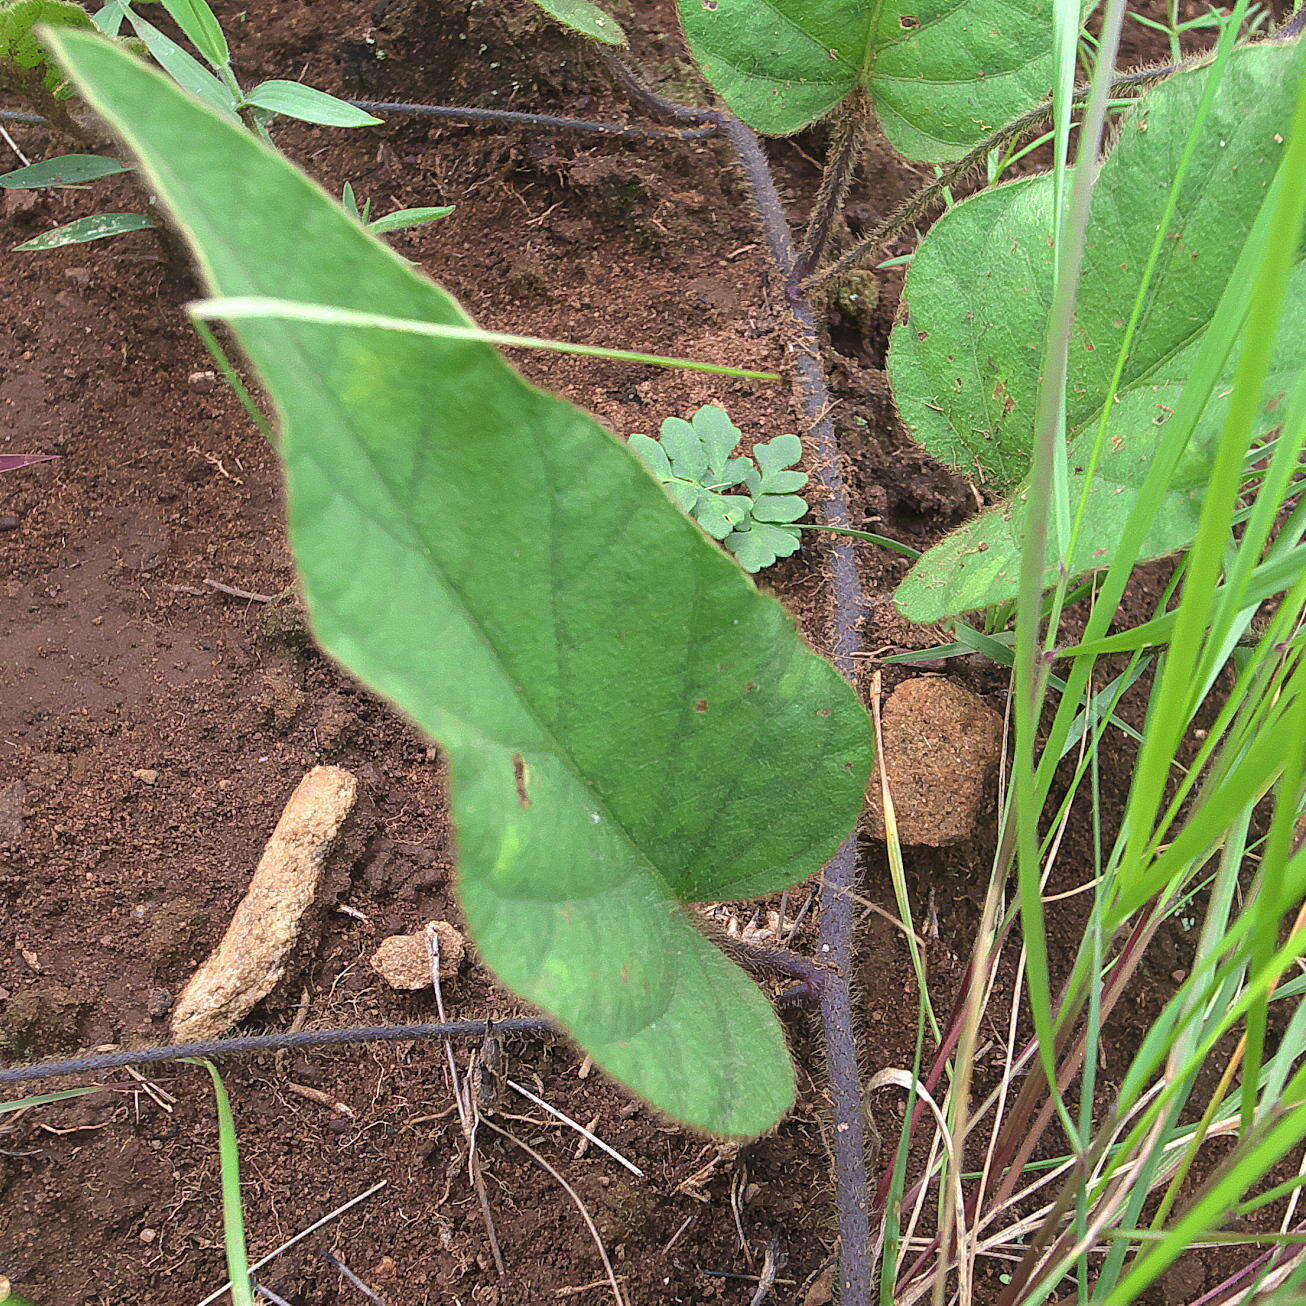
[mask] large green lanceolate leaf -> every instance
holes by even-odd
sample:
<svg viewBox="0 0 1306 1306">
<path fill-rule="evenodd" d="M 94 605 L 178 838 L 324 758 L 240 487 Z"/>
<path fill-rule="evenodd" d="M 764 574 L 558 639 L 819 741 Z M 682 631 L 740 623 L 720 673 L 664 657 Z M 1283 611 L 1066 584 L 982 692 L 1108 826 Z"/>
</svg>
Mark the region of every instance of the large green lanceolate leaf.
<svg viewBox="0 0 1306 1306">
<path fill-rule="evenodd" d="M 463 908 L 482 955 L 508 986 L 556 1015 L 602 1066 L 674 1117 L 717 1132 L 749 1135 L 772 1125 L 792 1101 L 792 1070 L 778 1020 L 761 991 L 690 924 L 687 902 L 759 895 L 810 875 L 853 826 L 872 758 L 868 720 L 849 686 L 797 636 L 792 621 L 683 515 L 634 455 L 587 414 L 529 385 L 487 344 L 308 321 L 247 321 L 234 328 L 282 414 L 291 537 L 316 634 L 323 647 L 440 740 L 450 760 Z M 118 131 L 198 254 L 206 280 L 222 296 L 269 296 L 428 322 L 467 324 L 456 302 L 377 241 L 292 165 L 131 58 L 92 37 L 61 41 L 65 63 L 90 101 Z"/>
<path fill-rule="evenodd" d="M 890 143 L 909 158 L 937 162 L 958 158 L 997 128 L 1051 94 L 1053 25 L 1050 0 L 680 0 L 680 13 L 689 44 L 706 77 L 740 118 L 764 133 L 789 135 L 825 115 L 858 87 L 867 90 Z"/>
<path fill-rule="evenodd" d="M 977 482 L 1013 496 L 942 542 L 918 563 L 897 592 L 898 605 L 912 619 L 927 621 L 1014 598 L 1024 517 L 1022 484 L 1029 469 L 1042 343 L 1051 300 L 1052 177 L 1038 176 L 980 193 L 941 217 L 917 251 L 904 290 L 904 314 L 892 337 L 888 369 L 900 412 L 912 435 L 930 452 Z M 1188 378 L 1209 322 L 1282 155 L 1303 58 L 1300 44 L 1243 48 L 1230 61 L 1184 185 L 1114 404 L 1072 569 L 1078 575 L 1106 565 L 1145 476 L 1156 440 Z M 1208 73 L 1204 68 L 1171 77 L 1129 113 L 1097 184 L 1087 237 L 1067 390 L 1072 502 L 1077 505 L 1125 330 Z M 1202 418 L 1147 539 L 1144 557 L 1163 556 L 1191 541 L 1211 451 L 1223 421 L 1229 384 L 1221 383 Z M 1306 361 L 1306 329 L 1281 331 L 1260 429 L 1272 429 L 1281 394 Z M 1306 323 L 1306 268 L 1297 265 L 1286 322 Z"/>
</svg>

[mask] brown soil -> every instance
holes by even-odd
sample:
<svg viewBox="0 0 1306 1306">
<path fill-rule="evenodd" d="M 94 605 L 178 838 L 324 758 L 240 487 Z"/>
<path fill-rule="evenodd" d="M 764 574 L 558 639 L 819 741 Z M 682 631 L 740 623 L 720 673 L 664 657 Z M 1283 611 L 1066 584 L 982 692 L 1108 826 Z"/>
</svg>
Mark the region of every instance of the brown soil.
<svg viewBox="0 0 1306 1306">
<path fill-rule="evenodd" d="M 172 997 L 225 928 L 286 798 L 313 764 L 343 765 L 360 778 L 374 832 L 310 949 L 244 1028 L 284 1030 L 304 998 L 308 1023 L 327 1026 L 435 1019 L 431 995 L 393 992 L 367 963 L 381 939 L 457 915 L 442 765 L 434 749 L 313 650 L 288 603 L 242 601 L 208 587 L 209 579 L 272 597 L 291 589 L 276 461 L 226 390 L 195 374 L 211 367 L 180 309 L 195 288 L 168 271 L 147 235 L 39 256 L 0 253 L 0 450 L 57 452 L 62 460 L 5 477 L 0 501 L 0 905 L 0 1058 L 14 1061 L 74 1048 L 161 1042 Z M 640 145 L 397 120 L 360 135 L 287 126 L 280 143 L 333 190 L 349 180 L 379 207 L 456 202 L 455 218 L 395 240 L 488 326 L 751 365 L 779 365 L 782 340 L 748 203 L 715 143 Z M 508 1274 L 496 1275 L 436 1046 L 418 1043 L 227 1061 L 223 1067 L 240 1128 L 251 1251 L 258 1256 L 381 1180 L 388 1186 L 268 1269 L 266 1285 L 297 1306 L 362 1300 L 319 1253 L 330 1249 L 394 1305 L 557 1302 L 602 1278 L 592 1242 L 568 1196 L 517 1147 L 488 1135 L 479 1144 Z M 802 1089 L 798 1110 L 774 1134 L 736 1153 L 659 1121 L 556 1043 L 510 1044 L 509 1071 L 646 1169 L 642 1183 L 525 1102 L 503 1105 L 511 1128 L 560 1168 L 593 1213 L 633 1302 L 747 1302 L 772 1237 L 788 1258 L 772 1300 L 801 1303 L 834 1253 L 820 1056 L 807 1016 L 789 1012 Z M 141 1302 L 188 1306 L 225 1281 L 213 1099 L 202 1071 L 168 1065 L 141 1082 L 113 1075 L 106 1092 L 29 1114 L 0 1133 L 0 1272 L 40 1306 Z M 295 76 L 343 94 L 516 107 L 598 117 L 629 115 L 569 44 L 522 7 L 384 0 L 368 9 L 329 0 L 249 9 L 219 3 L 246 77 Z M 881 366 L 901 277 L 885 273 L 869 320 L 836 322 L 838 419 L 848 445 L 859 523 L 924 545 L 973 512 L 971 490 L 915 449 L 897 427 Z M 776 387 L 534 355 L 517 361 L 533 379 L 585 405 L 618 432 L 653 431 L 662 417 L 717 400 L 758 439 L 800 426 Z M 902 939 L 879 916 L 865 918 L 858 994 L 866 1066 L 910 1065 L 917 1000 Z M 959 981 L 991 850 L 985 837 L 911 858 L 912 890 L 938 927 L 930 962 L 943 987 Z M 7 196 L 4 247 L 105 200 L 137 202 L 127 181 L 95 190 Z M 884 598 L 905 567 L 869 547 L 860 559 L 876 604 L 865 634 L 876 655 L 930 645 L 933 635 L 895 618 Z M 819 644 L 827 623 L 819 552 L 810 548 L 766 577 Z M 639 6 L 636 58 L 687 87 L 668 3 Z M 920 181 L 920 172 L 877 150 L 860 182 L 852 218 L 883 210 Z M 472 957 L 445 989 L 451 1016 L 478 1017 L 517 1010 Z M 771 147 L 786 190 L 801 210 L 822 144 L 816 132 Z M 868 842 L 861 892 L 893 907 L 882 851 Z M 983 664 L 951 668 L 1000 710 L 1001 677 Z M 1082 849 L 1067 848 L 1059 873 L 1068 887 L 1086 878 Z M 1074 904 L 1053 923 L 1066 949 L 1078 941 Z M 33 158 L 55 151 L 39 130 L 21 131 Z M 883 1094 L 881 1126 L 892 1130 L 899 1102 Z M 1126 1054 L 1139 1035 L 1126 1026 L 1117 1035 Z M 1143 985 L 1171 982 L 1160 964 Z"/>
</svg>

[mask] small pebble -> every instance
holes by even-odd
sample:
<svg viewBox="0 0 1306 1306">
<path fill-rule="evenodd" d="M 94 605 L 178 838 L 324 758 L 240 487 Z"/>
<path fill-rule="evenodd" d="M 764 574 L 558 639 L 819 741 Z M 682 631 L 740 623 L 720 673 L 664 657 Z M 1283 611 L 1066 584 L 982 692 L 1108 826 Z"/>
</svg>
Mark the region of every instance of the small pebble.
<svg viewBox="0 0 1306 1306">
<path fill-rule="evenodd" d="M 0 515 L 0 529 L 5 531 L 17 529 L 20 523 L 17 517 L 10 515 Z"/>
<path fill-rule="evenodd" d="M 215 391 L 217 384 L 217 377 L 214 371 L 195 371 L 188 376 L 188 385 L 190 389 L 199 393 L 206 394 Z"/>
<path fill-rule="evenodd" d="M 159 773 L 156 769 L 136 769 L 132 773 L 134 778 L 151 787 L 157 783 L 159 777 Z"/>
</svg>

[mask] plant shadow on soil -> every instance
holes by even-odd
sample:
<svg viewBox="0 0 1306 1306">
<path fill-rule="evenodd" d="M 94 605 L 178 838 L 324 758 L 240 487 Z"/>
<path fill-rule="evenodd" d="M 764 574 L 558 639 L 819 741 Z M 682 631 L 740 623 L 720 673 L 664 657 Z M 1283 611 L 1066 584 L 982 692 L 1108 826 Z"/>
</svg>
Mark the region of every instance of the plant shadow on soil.
<svg viewBox="0 0 1306 1306">
<path fill-rule="evenodd" d="M 375 833 L 331 910 L 249 1029 L 285 1029 L 306 990 L 309 1022 L 324 1026 L 435 1019 L 430 996 L 391 993 L 366 963 L 379 938 L 456 915 L 443 769 L 434 749 L 316 654 L 288 607 L 240 601 L 206 587 L 208 578 L 271 596 L 291 585 L 275 459 L 221 385 L 179 307 L 195 290 L 163 266 L 148 235 L 32 257 L 7 251 L 19 239 L 82 214 L 106 195 L 132 203 L 129 181 L 102 189 L 6 194 L 0 344 L 0 450 L 56 452 L 62 460 L 9 476 L 0 488 L 0 664 L 7 668 L 0 706 L 0 1035 L 4 1062 L 100 1045 L 162 1042 L 170 999 L 225 926 L 286 797 L 313 763 L 343 764 L 361 778 Z M 377 208 L 455 202 L 454 218 L 394 239 L 489 327 L 749 365 L 782 366 L 782 339 L 746 199 L 711 142 L 641 145 L 398 120 L 357 135 L 289 125 L 278 136 L 285 149 L 337 192 L 346 179 Z M 223 1065 L 240 1128 L 252 1253 L 260 1254 L 383 1178 L 389 1187 L 268 1269 L 266 1284 L 296 1306 L 360 1300 L 318 1253 L 328 1247 L 395 1306 L 431 1302 L 538 1303 L 602 1277 L 590 1236 L 555 1182 L 504 1141 L 483 1138 L 483 1160 L 509 1275 L 496 1277 L 435 1044 L 234 1059 Z M 728 1155 L 699 1185 L 686 1182 L 719 1154 L 713 1143 L 666 1124 L 579 1064 L 565 1043 L 511 1045 L 510 1071 L 646 1169 L 642 1183 L 543 1117 L 514 1126 L 556 1163 L 588 1204 L 633 1302 L 747 1302 L 764 1247 L 776 1236 L 787 1258 L 773 1300 L 818 1303 L 834 1240 L 819 1046 L 807 1015 L 786 1015 L 801 1067 L 799 1107 L 774 1135 Z M 166 1065 L 148 1078 L 176 1100 L 164 1107 L 123 1076 L 106 1092 L 30 1114 L 0 1132 L 0 1271 L 40 1306 L 197 1301 L 225 1280 L 212 1097 L 198 1071 Z M 246 77 L 294 75 L 338 93 L 633 118 L 566 41 L 519 5 L 498 16 L 446 0 L 384 0 L 364 16 L 340 0 L 251 11 L 219 4 Z M 975 510 L 970 489 L 915 450 L 896 423 L 881 367 L 901 276 L 884 274 L 865 318 L 836 318 L 835 386 L 860 523 L 922 547 Z M 618 432 L 654 431 L 661 419 L 716 400 L 757 439 L 801 428 L 784 388 L 561 357 L 514 358 L 532 379 L 585 405 Z M 918 917 L 938 923 L 928 954 L 943 1006 L 960 980 L 992 849 L 984 834 L 954 849 L 913 851 L 908 864 Z M 867 1069 L 911 1063 L 917 997 L 905 950 L 891 925 L 869 914 L 859 941 L 860 1032 Z M 865 547 L 868 648 L 889 653 L 934 642 L 887 606 L 901 562 Z M 819 647 L 828 623 L 819 549 L 808 548 L 765 577 Z M 894 203 L 921 181 L 920 170 L 874 151 L 850 211 L 854 221 Z M 689 86 L 665 1 L 633 22 L 637 61 Z M 1132 1016 L 1115 1027 L 1103 1092 L 1174 977 L 1153 958 Z M 475 964 L 446 993 L 455 1018 L 515 1011 Z M 810 194 L 820 132 L 771 148 L 787 195 Z M 893 910 L 880 845 L 865 843 L 862 892 Z M 1091 877 L 1087 845 L 1070 838 L 1053 887 L 1069 888 Z M 949 669 L 1001 710 L 1002 677 L 973 661 Z M 1063 958 L 1079 939 L 1074 899 L 1051 922 Z M 891 1091 L 873 1105 L 882 1132 L 891 1137 L 902 1101 Z M 347 1117 L 295 1093 L 303 1085 L 350 1107 Z M 29 128 L 22 142 L 34 158 L 60 147 Z M 1106 792 L 1118 801 L 1130 761 L 1122 751 Z M 1187 1261 L 1185 1292 L 1206 1277 L 1199 1259 Z M 811 948 L 811 916 L 795 942 Z"/>
</svg>

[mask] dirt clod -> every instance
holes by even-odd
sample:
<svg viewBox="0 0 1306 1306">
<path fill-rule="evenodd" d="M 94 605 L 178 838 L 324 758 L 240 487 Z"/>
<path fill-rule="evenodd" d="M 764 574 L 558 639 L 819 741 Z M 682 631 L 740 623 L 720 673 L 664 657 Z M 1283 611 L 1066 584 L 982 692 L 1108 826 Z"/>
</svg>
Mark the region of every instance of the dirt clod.
<svg viewBox="0 0 1306 1306">
<path fill-rule="evenodd" d="M 972 836 L 989 781 L 1000 756 L 1002 719 L 978 696 L 950 680 L 939 677 L 918 677 L 900 684 L 886 703 L 883 719 L 884 759 L 901 842 L 939 847 L 959 843 Z M 886 837 L 878 767 L 869 787 L 871 829 L 878 838 Z"/>
<path fill-rule="evenodd" d="M 802 1306 L 829 1306 L 833 1299 L 833 1289 L 837 1266 L 831 1265 L 824 1270 L 815 1280 L 804 1296 Z"/>
<path fill-rule="evenodd" d="M 17 844 L 22 838 L 24 823 L 23 809 L 26 796 L 26 785 L 21 781 L 16 780 L 0 786 L 0 844 Z"/>
<path fill-rule="evenodd" d="M 132 774 L 135 779 L 148 786 L 154 786 L 157 782 L 159 778 L 159 773 L 156 769 L 143 768 L 134 770 Z"/>
<path fill-rule="evenodd" d="M 431 982 L 429 953 L 425 931 L 420 930 L 409 934 L 395 935 L 383 940 L 370 959 L 371 966 L 393 989 L 418 990 L 428 987 Z M 439 940 L 440 976 L 443 981 L 454 977 L 460 968 L 465 951 L 464 937 L 448 922 L 436 921 L 431 924 Z"/>
<path fill-rule="evenodd" d="M 209 923 L 209 915 L 196 901 L 184 896 L 178 896 L 160 904 L 151 911 L 143 907 L 140 911 L 141 919 L 149 919 L 144 939 L 152 977 L 162 981 L 178 978 L 182 967 L 198 952 L 198 945 Z"/>
<path fill-rule="evenodd" d="M 75 1047 L 79 1040 L 80 1023 L 88 1005 L 63 984 L 49 983 L 14 996 L 6 1005 L 0 1020 L 0 1040 L 14 1054 L 21 1057 Z"/>
<path fill-rule="evenodd" d="M 174 1013 L 171 1029 L 179 1041 L 214 1039 L 232 1027 L 274 988 L 284 970 L 307 913 L 317 898 L 328 858 L 357 799 L 358 783 L 349 772 L 333 767 L 315 767 L 298 784 L 264 850 L 248 890 L 220 943 L 183 990 Z"/>
</svg>

